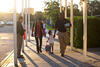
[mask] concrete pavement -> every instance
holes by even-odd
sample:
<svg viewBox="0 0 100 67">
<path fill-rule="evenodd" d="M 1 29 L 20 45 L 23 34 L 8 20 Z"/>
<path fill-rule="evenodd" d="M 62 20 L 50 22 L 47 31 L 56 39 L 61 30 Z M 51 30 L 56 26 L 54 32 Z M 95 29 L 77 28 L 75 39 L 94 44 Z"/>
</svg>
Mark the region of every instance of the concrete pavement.
<svg viewBox="0 0 100 67">
<path fill-rule="evenodd" d="M 25 52 L 23 54 L 25 58 L 26 59 L 18 59 L 18 66 L 21 67 L 100 67 L 100 52 L 93 52 L 95 53 L 88 52 L 88 56 L 86 57 L 85 58 L 81 52 L 80 50 L 79 52 L 73 51 L 71 53 L 70 48 L 67 48 L 65 55 L 66 55 L 65 57 L 61 57 L 60 54 L 59 45 L 58 41 L 55 41 L 54 50 L 54 54 L 50 54 L 45 51 L 44 48 L 46 44 L 46 38 L 43 39 L 43 46 L 42 48 L 43 52 L 39 54 L 38 55 L 36 51 L 36 47 L 35 43 L 36 44 L 34 39 L 32 36 L 31 41 L 32 42 L 28 42 L 28 46 L 25 46 Z M 9 60 L 8 58 L 1 67 L 14 67 L 13 64 L 13 53 L 9 58 Z"/>
<path fill-rule="evenodd" d="M 0 63 L 13 49 L 13 26 L 2 26 L 4 27 L 0 27 Z"/>
</svg>

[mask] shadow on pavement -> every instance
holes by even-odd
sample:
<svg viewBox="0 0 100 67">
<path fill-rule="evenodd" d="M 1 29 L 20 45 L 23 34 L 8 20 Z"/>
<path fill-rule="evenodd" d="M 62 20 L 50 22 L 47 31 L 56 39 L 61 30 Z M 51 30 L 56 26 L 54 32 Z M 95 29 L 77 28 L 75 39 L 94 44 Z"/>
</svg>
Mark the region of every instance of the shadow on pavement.
<svg viewBox="0 0 100 67">
<path fill-rule="evenodd" d="M 22 58 L 18 59 L 20 64 L 21 64 L 21 67 L 28 67 L 25 61 L 24 63 L 24 60 L 26 59 L 20 59 Z"/>
<path fill-rule="evenodd" d="M 90 52 L 100 56 L 100 48 L 88 48 L 88 52 Z"/>
<path fill-rule="evenodd" d="M 73 64 L 70 62 L 54 54 L 48 54 L 51 56 L 62 63 L 69 67 L 78 67 L 74 64 Z"/>
<path fill-rule="evenodd" d="M 24 52 L 24 54 L 30 61 L 33 65 L 34 67 L 38 67 L 38 65 L 30 58 L 26 52 Z"/>
<path fill-rule="evenodd" d="M 33 52 L 35 53 L 45 61 L 53 67 L 62 67 L 60 65 L 55 62 L 45 55 L 43 54 L 37 54 L 35 50 L 34 50 L 28 46 L 26 47 L 28 48 Z"/>
<path fill-rule="evenodd" d="M 34 45 L 35 47 L 36 45 L 35 41 L 30 41 L 30 43 Z M 44 50 L 45 50 L 43 47 L 41 48 Z M 42 44 L 42 46 L 43 46 L 43 45 Z"/>
<path fill-rule="evenodd" d="M 75 59 L 76 59 L 69 56 L 66 56 L 63 58 L 53 54 L 49 54 L 56 59 L 67 66 L 69 67 L 84 67 L 85 66 L 85 67 L 95 67 L 93 65 L 90 64 L 85 62 L 81 62 L 81 61 Z M 43 54 L 37 54 L 36 51 L 35 51 L 31 48 L 28 46 L 29 49 L 41 57 L 42 59 L 49 63 L 51 66 L 55 67 L 56 64 L 56 67 L 61 67 L 61 66 L 45 55 Z M 96 62 L 100 62 L 100 59 L 97 59 L 97 58 L 88 55 L 88 57 L 93 58 L 93 59 L 97 60 Z M 55 41 L 59 42 L 59 40 L 58 39 L 55 39 Z M 81 52 L 78 51 L 74 51 L 80 53 L 80 54 L 83 54 Z M 31 41 L 32 44 L 36 44 L 35 43 Z M 64 59 L 65 57 L 67 60 Z M 67 60 L 69 60 L 68 62 Z M 70 63 L 69 61 L 71 61 Z M 71 63 L 72 62 L 72 63 Z"/>
<path fill-rule="evenodd" d="M 36 46 L 36 45 L 35 41 L 30 41 L 30 43 Z"/>
<path fill-rule="evenodd" d="M 100 62 L 100 59 L 97 58 L 89 55 L 86 56 L 93 59 L 94 59 L 99 62 Z M 88 52 L 98 55 L 100 52 L 98 53 L 95 52 L 95 50 L 93 51 L 94 50 L 90 51 L 92 50 L 88 50 Z M 73 51 L 81 54 L 82 56 L 83 54 L 83 53 L 78 51 L 73 50 Z"/>
<path fill-rule="evenodd" d="M 32 39 L 32 40 L 29 41 L 32 42 L 30 41 L 34 42 L 36 41 Z"/>
<path fill-rule="evenodd" d="M 71 57 L 67 55 L 68 56 L 63 57 L 66 58 L 68 60 L 69 60 L 74 63 L 81 67 L 94 67 L 94 66 L 88 63 L 84 62 L 82 62 Z"/>
<path fill-rule="evenodd" d="M 98 59 L 94 57 L 87 55 L 89 57 L 96 60 L 96 61 L 100 62 L 100 59 Z"/>
</svg>

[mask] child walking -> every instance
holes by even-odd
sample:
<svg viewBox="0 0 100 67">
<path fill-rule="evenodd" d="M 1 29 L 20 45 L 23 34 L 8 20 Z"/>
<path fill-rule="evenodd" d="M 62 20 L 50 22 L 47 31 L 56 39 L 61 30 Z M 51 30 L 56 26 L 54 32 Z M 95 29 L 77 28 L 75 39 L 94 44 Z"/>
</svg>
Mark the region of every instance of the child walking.
<svg viewBox="0 0 100 67">
<path fill-rule="evenodd" d="M 48 33 L 49 34 L 48 43 L 49 43 L 51 47 L 50 51 L 53 55 L 53 52 L 54 40 L 51 29 Z"/>
</svg>

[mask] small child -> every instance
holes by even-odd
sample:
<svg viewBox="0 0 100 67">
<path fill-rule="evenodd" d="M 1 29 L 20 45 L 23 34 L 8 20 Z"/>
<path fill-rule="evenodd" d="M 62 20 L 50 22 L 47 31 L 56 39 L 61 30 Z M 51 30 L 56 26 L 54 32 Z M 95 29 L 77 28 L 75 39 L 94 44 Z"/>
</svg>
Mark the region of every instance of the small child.
<svg viewBox="0 0 100 67">
<path fill-rule="evenodd" d="M 54 43 L 54 39 L 51 31 L 49 31 L 48 34 L 49 34 L 48 43 L 49 43 L 51 47 L 50 51 L 53 55 L 53 49 Z"/>
<path fill-rule="evenodd" d="M 48 42 L 47 40 L 45 48 L 46 52 L 51 52 L 51 47 L 49 43 Z"/>
</svg>

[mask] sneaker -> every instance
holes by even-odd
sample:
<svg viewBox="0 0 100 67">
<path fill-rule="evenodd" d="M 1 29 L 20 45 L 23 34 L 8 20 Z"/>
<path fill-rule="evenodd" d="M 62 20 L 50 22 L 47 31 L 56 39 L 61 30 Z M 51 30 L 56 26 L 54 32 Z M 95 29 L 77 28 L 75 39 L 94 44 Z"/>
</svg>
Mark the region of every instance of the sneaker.
<svg viewBox="0 0 100 67">
<path fill-rule="evenodd" d="M 39 51 L 36 52 L 39 53 Z"/>
<path fill-rule="evenodd" d="M 39 51 L 42 53 L 42 50 Z"/>
<path fill-rule="evenodd" d="M 25 56 L 21 55 L 16 58 L 25 58 L 23 57 Z"/>
<path fill-rule="evenodd" d="M 53 52 L 50 53 L 53 54 Z"/>
</svg>

